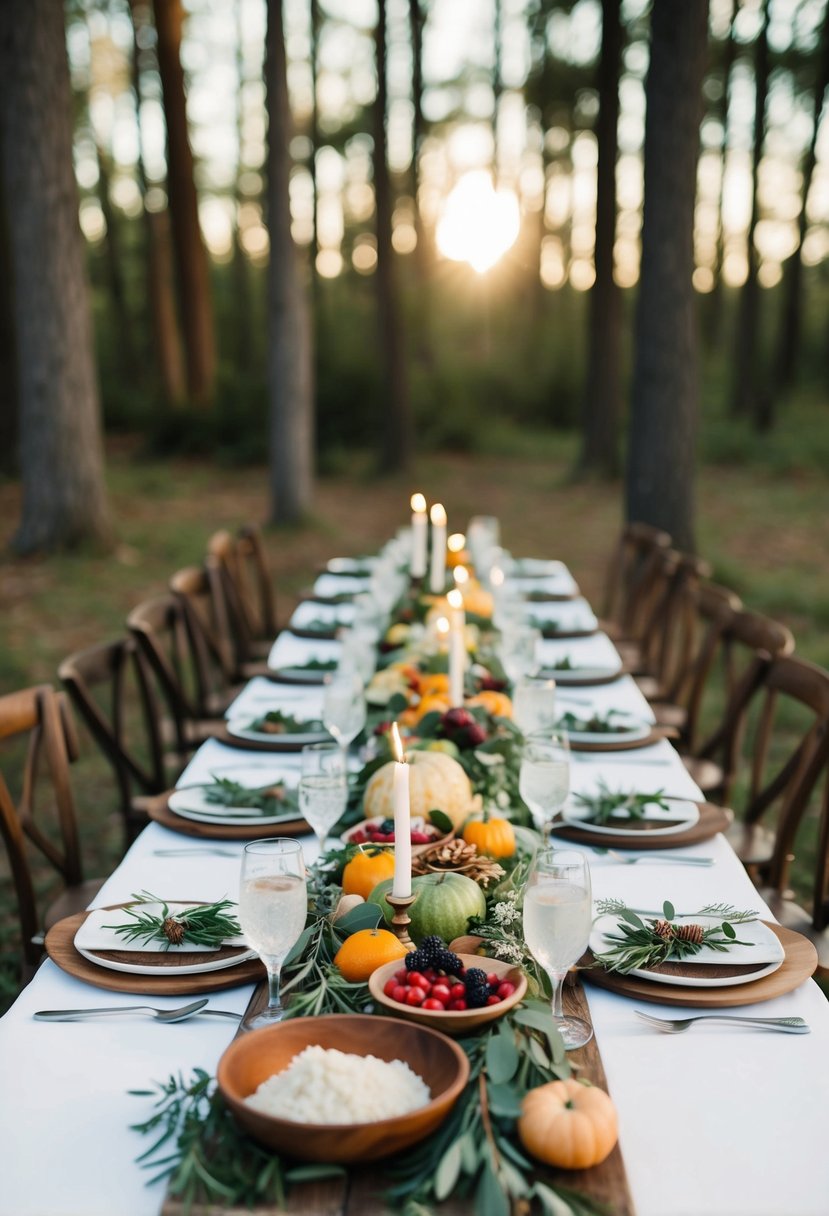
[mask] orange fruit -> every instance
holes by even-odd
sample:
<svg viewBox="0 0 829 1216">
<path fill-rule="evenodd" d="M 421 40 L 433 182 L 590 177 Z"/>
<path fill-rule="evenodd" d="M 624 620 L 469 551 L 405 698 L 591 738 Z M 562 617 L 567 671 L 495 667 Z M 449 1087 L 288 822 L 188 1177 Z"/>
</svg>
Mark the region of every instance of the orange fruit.
<svg viewBox="0 0 829 1216">
<path fill-rule="evenodd" d="M 384 849 L 364 850 L 360 849 L 344 868 L 342 883 L 343 892 L 348 895 L 357 894 L 367 899 L 376 885 L 383 880 L 394 875 L 394 853 L 392 849 Z"/>
<path fill-rule="evenodd" d="M 467 700 L 466 705 L 470 707 L 484 707 L 491 715 L 506 718 L 512 718 L 513 714 L 512 700 L 505 693 L 492 690 L 483 690 L 475 696 Z"/>
<path fill-rule="evenodd" d="M 348 982 L 365 982 L 377 968 L 391 962 L 405 957 L 407 950 L 395 935 L 387 929 L 362 929 L 348 937 L 335 956 L 334 963 Z"/>
<path fill-rule="evenodd" d="M 428 713 L 436 711 L 442 714 L 449 710 L 451 706 L 448 696 L 437 693 L 432 693 L 422 697 L 416 709 L 417 717 L 418 721 Z"/>
<path fill-rule="evenodd" d="M 435 673 L 422 676 L 420 680 L 420 690 L 421 698 L 435 694 L 447 696 L 449 692 L 449 676 L 445 673 Z"/>
</svg>

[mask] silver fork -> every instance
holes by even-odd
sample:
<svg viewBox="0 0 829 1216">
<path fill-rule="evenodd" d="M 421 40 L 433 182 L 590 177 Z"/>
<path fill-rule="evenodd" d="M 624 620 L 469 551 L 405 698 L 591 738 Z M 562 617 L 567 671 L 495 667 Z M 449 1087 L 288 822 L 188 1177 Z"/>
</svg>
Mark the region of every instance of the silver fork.
<svg viewBox="0 0 829 1216">
<path fill-rule="evenodd" d="M 164 857 L 170 857 L 208 854 L 239 859 L 241 858 L 241 850 L 234 850 L 213 846 L 205 845 L 196 847 L 184 848 L 159 849 L 153 850 L 153 856 Z"/>
<path fill-rule="evenodd" d="M 161 1009 L 149 1006 L 129 1006 L 37 1011 L 33 1015 L 34 1019 L 46 1021 L 76 1021 L 94 1017 L 140 1012 L 152 1017 L 159 1022 L 172 1023 L 183 1021 L 202 1011 L 208 1003 L 208 998 L 202 998 L 189 1004 L 171 1009 Z"/>
<path fill-rule="evenodd" d="M 776 1018 L 758 1018 L 719 1014 L 699 1015 L 684 1019 L 670 1019 L 658 1018 L 639 1010 L 633 1010 L 641 1019 L 659 1031 L 670 1034 L 678 1034 L 687 1031 L 693 1023 L 709 1021 L 731 1023 L 738 1025 L 778 1031 L 785 1033 L 802 1034 L 810 1032 L 810 1027 L 803 1018 L 795 1016 Z"/>
<path fill-rule="evenodd" d="M 663 853 L 655 853 L 632 856 L 624 855 L 612 849 L 594 849 L 598 855 L 610 858 L 612 864 L 625 865 L 632 865 L 641 862 L 656 862 L 662 864 L 670 864 L 708 867 L 714 865 L 714 859 L 710 857 L 688 857 L 670 856 Z"/>
</svg>

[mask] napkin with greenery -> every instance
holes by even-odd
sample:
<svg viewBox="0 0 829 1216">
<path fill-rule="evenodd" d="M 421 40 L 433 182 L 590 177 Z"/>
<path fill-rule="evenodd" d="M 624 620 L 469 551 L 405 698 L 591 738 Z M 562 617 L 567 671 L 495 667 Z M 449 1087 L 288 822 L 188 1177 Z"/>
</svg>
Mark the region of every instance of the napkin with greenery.
<svg viewBox="0 0 829 1216">
<path fill-rule="evenodd" d="M 740 911 L 726 904 L 710 905 L 693 914 L 715 919 L 715 924 L 688 923 L 688 917 L 681 923 L 676 923 L 674 906 L 668 901 L 663 902 L 662 916 L 640 916 L 618 900 L 604 900 L 597 903 L 598 914 L 614 914 L 618 916 L 616 932 L 603 934 L 609 949 L 593 955 L 597 962 L 608 970 L 626 974 L 636 969 L 654 967 L 667 962 L 679 962 L 695 956 L 705 947 L 721 953 L 736 945 L 750 946 L 754 943 L 739 940 L 734 925 L 757 921 L 757 911 Z"/>
</svg>

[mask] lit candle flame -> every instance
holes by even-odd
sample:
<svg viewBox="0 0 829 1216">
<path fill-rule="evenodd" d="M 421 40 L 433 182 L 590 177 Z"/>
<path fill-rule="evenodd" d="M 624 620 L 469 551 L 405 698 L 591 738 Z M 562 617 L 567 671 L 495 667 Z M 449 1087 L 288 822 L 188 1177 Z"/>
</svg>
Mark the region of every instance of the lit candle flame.
<svg viewBox="0 0 829 1216">
<path fill-rule="evenodd" d="M 426 500 L 422 493 L 416 493 L 411 496 L 410 503 L 412 511 L 416 513 L 424 513 L 426 510 Z"/>
<path fill-rule="evenodd" d="M 447 603 L 454 609 L 463 609 L 463 598 L 461 592 L 456 587 L 447 593 Z"/>
<path fill-rule="evenodd" d="M 465 566 L 459 564 L 454 570 L 454 580 L 457 587 L 461 588 L 469 581 L 469 573 Z"/>
<path fill-rule="evenodd" d="M 450 629 L 450 623 L 446 617 L 439 617 L 435 623 L 436 632 L 442 637 L 448 636 Z"/>
<path fill-rule="evenodd" d="M 396 720 L 392 725 L 390 733 L 392 752 L 395 760 L 399 763 L 404 763 L 404 753 L 398 727 Z"/>
<path fill-rule="evenodd" d="M 462 552 L 466 544 L 466 538 L 464 533 L 452 533 L 447 540 L 447 547 L 450 552 L 454 553 L 458 553 Z"/>
<path fill-rule="evenodd" d="M 495 565 L 490 572 L 490 582 L 493 587 L 499 587 L 503 585 L 505 577 L 502 569 Z"/>
<path fill-rule="evenodd" d="M 430 517 L 432 525 L 440 527 L 445 527 L 447 521 L 447 517 L 445 509 L 441 503 L 435 503 L 430 510 Z"/>
</svg>

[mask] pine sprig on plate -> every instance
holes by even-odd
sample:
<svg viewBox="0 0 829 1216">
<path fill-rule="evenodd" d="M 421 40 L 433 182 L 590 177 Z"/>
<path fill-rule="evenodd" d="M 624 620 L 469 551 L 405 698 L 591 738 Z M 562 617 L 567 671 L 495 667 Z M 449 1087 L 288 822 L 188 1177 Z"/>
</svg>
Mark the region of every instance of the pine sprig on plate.
<svg viewBox="0 0 829 1216">
<path fill-rule="evenodd" d="M 595 955 L 596 961 L 607 969 L 624 975 L 641 968 L 658 966 L 669 961 L 678 962 L 696 955 L 705 947 L 723 953 L 735 945 L 753 945 L 738 939 L 732 921 L 746 923 L 757 919 L 757 913 L 742 911 L 727 919 L 720 920 L 722 905 L 711 905 L 716 911 L 701 912 L 695 915 L 716 915 L 718 923 L 711 925 L 675 921 L 675 908 L 667 900 L 663 905 L 662 916 L 647 916 L 643 918 L 619 901 L 604 901 L 597 906 L 600 913 L 607 911 L 607 905 L 613 903 L 612 912 L 618 916 L 617 932 L 603 935 L 611 948 Z"/>
<path fill-rule="evenodd" d="M 129 942 L 137 941 L 146 944 L 159 941 L 168 949 L 172 946 L 193 944 L 217 948 L 227 939 L 240 935 L 241 929 L 238 920 L 228 910 L 238 906 L 227 898 L 213 903 L 193 905 L 171 915 L 168 903 L 158 897 L 144 891 L 133 895 L 138 907 L 126 907 L 123 911 L 132 918 L 131 922 L 106 926 Z M 161 905 L 161 913 L 153 913 L 146 909 L 145 904 Z"/>
<path fill-rule="evenodd" d="M 589 716 L 581 716 L 571 710 L 562 714 L 557 723 L 558 727 L 571 731 L 583 733 L 628 733 L 635 730 L 637 725 L 628 723 L 610 720 L 622 716 L 622 711 L 610 709 L 604 713 L 596 712 Z"/>
<path fill-rule="evenodd" d="M 589 822 L 597 824 L 606 824 L 615 819 L 642 821 L 646 818 L 645 812 L 648 805 L 653 805 L 668 812 L 669 807 L 661 790 L 650 793 L 624 793 L 611 791 L 604 782 L 600 781 L 597 788 L 597 793 L 593 795 L 575 794 L 574 799 L 591 813 L 586 817 Z"/>
<path fill-rule="evenodd" d="M 298 734 L 321 731 L 324 729 L 322 721 L 318 719 L 307 720 L 298 718 L 278 710 L 273 710 L 251 721 L 249 728 L 262 733 L 275 735 L 286 734 Z"/>
<path fill-rule="evenodd" d="M 205 800 L 211 804 L 231 808 L 242 808 L 256 810 L 269 815 L 298 808 L 296 794 L 286 788 L 284 782 L 276 781 L 260 787 L 251 788 L 227 778 L 214 777 L 213 784 L 203 786 Z"/>
</svg>

